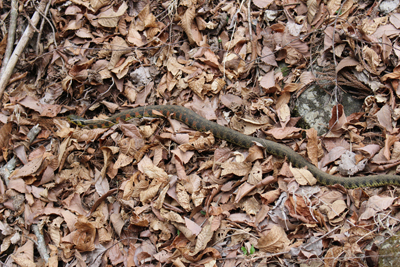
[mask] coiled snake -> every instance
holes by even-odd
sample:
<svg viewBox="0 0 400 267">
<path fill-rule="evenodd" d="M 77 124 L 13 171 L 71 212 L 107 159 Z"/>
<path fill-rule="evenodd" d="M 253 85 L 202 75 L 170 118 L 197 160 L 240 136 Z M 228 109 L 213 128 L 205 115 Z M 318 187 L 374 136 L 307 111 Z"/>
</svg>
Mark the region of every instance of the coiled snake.
<svg viewBox="0 0 400 267">
<path fill-rule="evenodd" d="M 157 105 L 153 106 L 144 106 L 126 110 L 113 116 L 106 120 L 87 120 L 75 115 L 69 115 L 67 120 L 81 127 L 86 126 L 93 128 L 108 128 L 122 120 L 126 121 L 134 118 L 171 116 L 171 118 L 178 120 L 195 130 L 203 132 L 211 131 L 215 137 L 225 140 L 229 142 L 245 148 L 250 148 L 256 142 L 260 144 L 265 148 L 266 152 L 281 158 L 287 158 L 295 167 L 300 168 L 306 167 L 322 185 L 329 185 L 340 184 L 347 188 L 368 187 L 374 187 L 392 184 L 396 185 L 400 185 L 400 176 L 392 175 L 372 175 L 361 177 L 341 177 L 328 174 L 322 171 L 308 161 L 290 148 L 284 145 L 268 140 L 245 135 L 231 129 L 210 121 L 190 110 L 181 106 L 167 105 Z"/>
</svg>

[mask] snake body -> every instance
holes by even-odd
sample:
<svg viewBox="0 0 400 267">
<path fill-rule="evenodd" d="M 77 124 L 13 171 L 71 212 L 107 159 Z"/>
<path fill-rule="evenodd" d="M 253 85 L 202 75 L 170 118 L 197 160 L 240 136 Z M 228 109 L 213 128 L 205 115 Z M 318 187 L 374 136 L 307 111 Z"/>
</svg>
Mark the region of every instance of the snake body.
<svg viewBox="0 0 400 267">
<path fill-rule="evenodd" d="M 135 118 L 152 117 L 156 118 L 163 117 L 170 117 L 180 121 L 195 130 L 202 132 L 211 131 L 215 137 L 222 139 L 244 148 L 250 148 L 255 142 L 261 144 L 265 149 L 267 153 L 274 155 L 280 158 L 287 158 L 295 167 L 300 168 L 306 167 L 322 185 L 329 185 L 340 184 L 347 188 L 370 187 L 377 187 L 391 184 L 396 185 L 400 185 L 400 176 L 394 175 L 372 175 L 361 177 L 342 177 L 331 175 L 322 171 L 308 161 L 290 148 L 284 145 L 268 140 L 245 135 L 229 128 L 220 125 L 214 122 L 207 120 L 191 110 L 181 106 L 167 105 L 155 105 L 149 106 L 139 107 L 123 111 L 113 116 L 106 120 L 87 120 L 75 115 L 69 115 L 67 120 L 81 127 L 87 126 L 91 128 L 107 128 L 112 126 L 122 120 L 126 121 Z"/>
</svg>

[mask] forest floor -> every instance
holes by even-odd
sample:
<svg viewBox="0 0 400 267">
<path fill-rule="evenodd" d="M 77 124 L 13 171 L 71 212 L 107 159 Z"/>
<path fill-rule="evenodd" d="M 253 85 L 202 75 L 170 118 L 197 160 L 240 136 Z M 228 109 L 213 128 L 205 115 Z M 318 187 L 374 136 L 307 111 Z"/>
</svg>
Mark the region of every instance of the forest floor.
<svg viewBox="0 0 400 267">
<path fill-rule="evenodd" d="M 101 127 L 108 123 L 107 117 L 143 105 L 172 105 L 186 107 L 208 120 L 248 135 L 269 139 L 291 148 L 325 172 L 336 175 L 367 176 L 373 174 L 394 174 L 400 172 L 400 147 L 398 121 L 400 117 L 400 80 L 399 56 L 400 13 L 395 1 L 278 0 L 228 1 L 126 1 L 64 0 L 34 2 L 0 1 L 2 70 L 0 78 L 1 109 L 0 114 L 0 263 L 5 266 L 288 266 L 377 266 L 379 260 L 394 255 L 380 249 L 384 241 L 395 235 L 400 226 L 399 189 L 394 185 L 348 189 L 342 185 L 324 186 L 308 170 L 296 168 L 287 160 L 270 155 L 256 144 L 250 148 L 243 148 L 213 136 L 210 132 L 200 133 L 175 120 L 156 111 L 151 114 L 165 118 L 146 118 L 120 122 L 109 128 L 92 129 L 75 125 L 67 117 L 72 114 L 85 118 L 82 123 Z M 331 101 L 338 104 L 333 109 L 326 136 L 318 136 L 314 128 L 302 129 L 293 110 L 297 98 L 312 85 L 317 85 L 331 95 Z M 339 98 L 344 91 L 364 100 L 363 111 L 345 115 Z"/>
</svg>

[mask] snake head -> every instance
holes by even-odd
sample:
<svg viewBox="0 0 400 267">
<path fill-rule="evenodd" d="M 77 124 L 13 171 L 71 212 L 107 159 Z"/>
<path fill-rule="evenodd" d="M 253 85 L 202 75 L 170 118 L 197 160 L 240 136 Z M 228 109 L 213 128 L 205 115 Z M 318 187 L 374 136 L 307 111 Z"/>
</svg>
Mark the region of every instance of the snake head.
<svg viewBox="0 0 400 267">
<path fill-rule="evenodd" d="M 74 124 L 82 127 L 84 126 L 84 123 L 85 119 L 79 116 L 71 114 L 67 116 L 68 121 L 69 121 Z"/>
</svg>

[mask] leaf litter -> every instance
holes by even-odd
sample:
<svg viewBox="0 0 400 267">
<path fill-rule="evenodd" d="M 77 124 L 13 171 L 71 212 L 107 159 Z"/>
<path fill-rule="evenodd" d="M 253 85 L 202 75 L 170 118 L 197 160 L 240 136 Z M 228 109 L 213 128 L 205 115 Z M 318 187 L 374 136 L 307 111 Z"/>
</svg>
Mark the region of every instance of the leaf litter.
<svg viewBox="0 0 400 267">
<path fill-rule="evenodd" d="M 203 117 L 246 134 L 271 139 L 290 147 L 328 173 L 345 175 L 379 173 L 395 173 L 400 167 L 400 146 L 397 123 L 399 116 L 399 46 L 397 42 L 399 19 L 398 7 L 390 9 L 367 2 L 342 1 L 262 1 L 205 3 L 193 1 L 136 2 L 82 1 L 57 1 L 49 5 L 49 20 L 45 23 L 39 51 L 28 45 L 14 72 L 15 80 L 10 80 L 2 101 L 0 140 L 2 149 L 0 175 L 0 257 L 4 266 L 76 266 L 170 266 L 239 266 L 251 264 L 295 266 L 305 264 L 320 266 L 376 266 L 378 257 L 368 258 L 373 248 L 399 230 L 398 191 L 396 186 L 347 190 L 339 185 L 328 187 L 319 185 L 310 172 L 268 155 L 256 144 L 250 149 L 239 148 L 217 139 L 210 133 L 199 133 L 169 118 L 160 119 L 148 118 L 122 122 L 108 129 L 77 128 L 64 118 L 69 114 L 83 115 L 88 119 L 106 119 L 112 114 L 144 104 L 173 104 L 190 108 Z M 333 108 L 327 136 L 318 137 L 316 131 L 301 129 L 292 111 L 293 102 L 310 84 L 327 82 L 365 98 L 362 113 L 346 114 L 340 104 Z M 28 2 L 26 12 L 31 15 L 35 10 L 33 2 Z M 7 43 L 1 41 L 0 46 L 3 52 Z M 9 2 L 4 2 L 4 9 L 10 9 Z"/>
</svg>

